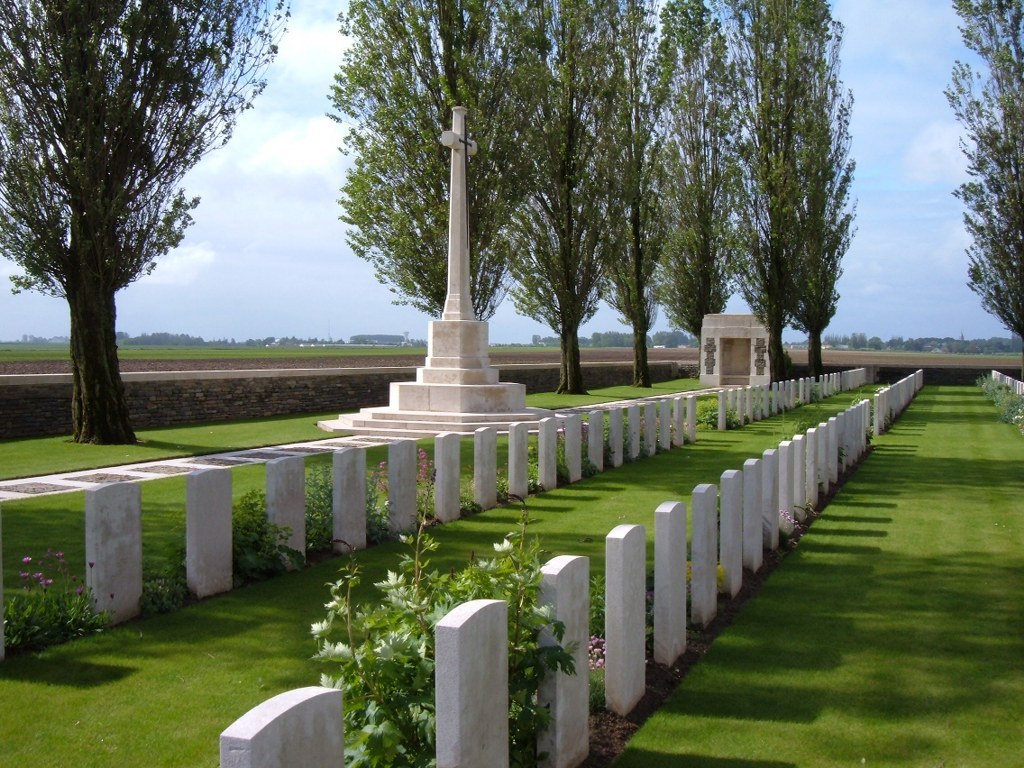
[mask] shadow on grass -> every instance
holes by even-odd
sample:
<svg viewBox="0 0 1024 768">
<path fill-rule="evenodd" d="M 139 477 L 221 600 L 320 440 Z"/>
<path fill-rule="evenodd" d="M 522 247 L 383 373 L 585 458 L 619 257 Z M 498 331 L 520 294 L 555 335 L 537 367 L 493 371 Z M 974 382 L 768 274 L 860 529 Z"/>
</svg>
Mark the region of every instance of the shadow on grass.
<svg viewBox="0 0 1024 768">
<path fill-rule="evenodd" d="M 23 682 L 88 689 L 105 685 L 126 679 L 137 671 L 137 667 L 92 662 L 78 659 L 62 659 L 61 664 L 53 664 L 51 659 L 45 654 L 19 654 L 7 658 L 0 666 L 0 679 Z"/>
<path fill-rule="evenodd" d="M 623 766 L 642 766 L 646 768 L 796 768 L 796 763 L 756 759 L 752 760 L 737 758 L 719 758 L 696 754 L 667 754 L 644 749 L 636 749 L 629 752 L 630 760 L 622 763 Z"/>
</svg>

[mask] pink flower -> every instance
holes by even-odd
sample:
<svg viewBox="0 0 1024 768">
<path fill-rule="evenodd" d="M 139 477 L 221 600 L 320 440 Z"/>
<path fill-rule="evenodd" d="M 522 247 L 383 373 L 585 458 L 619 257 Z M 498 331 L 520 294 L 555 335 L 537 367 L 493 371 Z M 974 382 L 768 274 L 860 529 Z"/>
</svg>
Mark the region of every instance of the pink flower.
<svg viewBox="0 0 1024 768">
<path fill-rule="evenodd" d="M 26 556 L 22 558 L 22 562 L 26 564 L 32 562 L 32 558 L 30 556 Z"/>
</svg>

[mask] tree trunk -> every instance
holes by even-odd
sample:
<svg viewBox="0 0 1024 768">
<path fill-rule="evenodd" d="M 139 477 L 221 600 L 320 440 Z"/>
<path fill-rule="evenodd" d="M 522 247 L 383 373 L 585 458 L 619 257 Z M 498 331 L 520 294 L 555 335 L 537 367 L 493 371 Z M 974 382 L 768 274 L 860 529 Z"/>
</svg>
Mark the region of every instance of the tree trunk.
<svg viewBox="0 0 1024 768">
<path fill-rule="evenodd" d="M 813 377 L 818 378 L 824 375 L 821 340 L 822 335 L 820 331 L 811 331 L 808 335 L 808 365 L 809 375 Z"/>
<path fill-rule="evenodd" d="M 633 329 L 633 387 L 650 388 L 652 385 L 648 360 L 647 339 L 647 328 L 641 328 L 634 320 Z"/>
<path fill-rule="evenodd" d="M 563 329 L 560 333 L 561 361 L 560 370 L 560 381 L 556 394 L 586 394 L 583 382 L 582 370 L 577 328 L 570 329 Z"/>
<path fill-rule="evenodd" d="M 782 329 L 781 324 L 769 322 L 767 329 L 769 337 L 769 351 L 771 375 L 772 382 L 782 381 L 786 380 L 787 376 L 785 356 L 785 352 L 782 343 Z"/>
<path fill-rule="evenodd" d="M 80 443 L 111 444 L 134 444 L 136 438 L 131 426 L 127 401 L 118 363 L 115 325 L 116 311 L 113 292 L 87 280 L 74 286 L 67 295 L 71 317 L 71 357 L 73 380 L 72 407 L 73 441 Z"/>
</svg>

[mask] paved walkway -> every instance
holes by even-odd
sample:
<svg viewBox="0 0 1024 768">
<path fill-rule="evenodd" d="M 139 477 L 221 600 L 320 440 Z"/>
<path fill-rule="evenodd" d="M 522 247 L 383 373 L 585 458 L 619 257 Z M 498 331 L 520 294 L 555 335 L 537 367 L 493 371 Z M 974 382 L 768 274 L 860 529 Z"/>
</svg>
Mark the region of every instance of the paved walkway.
<svg viewBox="0 0 1024 768">
<path fill-rule="evenodd" d="M 342 448 L 357 446 L 369 447 L 389 444 L 400 438 L 392 438 L 355 435 L 292 443 L 282 445 L 197 456 L 193 456 L 85 470 L 80 470 L 43 476 L 0 481 L 0 502 L 12 500 L 92 489 L 104 484 L 119 482 L 139 482 L 188 473 L 213 467 L 228 467 L 257 464 L 284 457 L 332 452 Z M 645 398 L 615 401 L 573 408 L 557 409 L 559 415 L 580 414 L 680 396 L 716 392 L 716 388 L 665 393 Z"/>
</svg>

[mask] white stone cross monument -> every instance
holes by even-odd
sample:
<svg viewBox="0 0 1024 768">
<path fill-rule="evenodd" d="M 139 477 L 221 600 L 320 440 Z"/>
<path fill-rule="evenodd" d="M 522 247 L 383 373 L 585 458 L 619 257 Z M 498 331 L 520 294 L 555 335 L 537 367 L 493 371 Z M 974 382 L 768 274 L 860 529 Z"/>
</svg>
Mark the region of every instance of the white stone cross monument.
<svg viewBox="0 0 1024 768">
<path fill-rule="evenodd" d="M 476 154 L 477 144 L 466 136 L 465 107 L 454 107 L 452 130 L 442 132 L 440 142 L 451 151 L 451 176 L 447 296 L 441 320 L 430 321 L 428 332 L 428 352 L 424 366 L 417 369 L 415 382 L 393 382 L 390 386 L 390 406 L 364 409 L 358 414 L 342 415 L 337 420 L 320 422 L 320 429 L 378 435 L 426 436 L 444 432 L 472 434 L 477 428 L 491 426 L 505 431 L 512 422 L 534 422 L 553 413 L 525 407 L 525 385 L 499 382 L 497 369 L 490 367 L 488 353 L 488 324 L 475 318 L 471 293 L 466 176 L 467 158 Z"/>
</svg>

